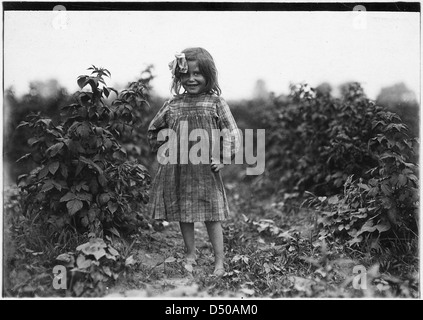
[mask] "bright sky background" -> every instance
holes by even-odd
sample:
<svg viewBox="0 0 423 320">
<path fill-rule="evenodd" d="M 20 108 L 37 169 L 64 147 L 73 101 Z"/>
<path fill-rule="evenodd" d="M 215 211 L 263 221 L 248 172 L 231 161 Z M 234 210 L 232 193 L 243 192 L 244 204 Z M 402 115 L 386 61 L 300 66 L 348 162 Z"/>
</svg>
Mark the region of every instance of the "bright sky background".
<svg viewBox="0 0 423 320">
<path fill-rule="evenodd" d="M 335 86 L 350 80 L 361 82 L 369 98 L 375 99 L 381 88 L 403 82 L 420 97 L 420 13 L 384 12 L 366 12 L 360 17 L 358 12 L 264 12 L 213 12 L 113 11 L 107 12 L 43 11 L 4 11 L 4 87 L 13 86 L 18 94 L 28 92 L 28 81 L 56 79 L 71 92 L 77 91 L 76 77 L 87 73 L 86 69 L 92 64 L 107 68 L 113 75 L 108 84 L 119 88 L 136 79 L 147 64 L 154 64 L 156 77 L 153 83 L 155 91 L 163 96 L 169 96 L 170 73 L 167 65 L 176 52 L 191 46 L 202 46 L 212 54 L 217 65 L 222 94 L 226 99 L 251 98 L 256 79 L 262 79 L 266 82 L 268 90 L 277 94 L 288 93 L 289 84 L 304 81 L 315 87 L 325 81 Z"/>
</svg>

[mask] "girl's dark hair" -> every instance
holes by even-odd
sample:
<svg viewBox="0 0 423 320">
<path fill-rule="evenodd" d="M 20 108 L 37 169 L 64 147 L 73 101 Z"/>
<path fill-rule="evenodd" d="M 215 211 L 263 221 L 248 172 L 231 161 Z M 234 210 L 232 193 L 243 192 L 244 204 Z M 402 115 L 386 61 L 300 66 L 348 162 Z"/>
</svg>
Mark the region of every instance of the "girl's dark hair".
<svg viewBox="0 0 423 320">
<path fill-rule="evenodd" d="M 202 48 L 198 47 L 188 48 L 182 51 L 185 55 L 187 61 L 197 61 L 198 63 L 199 71 L 202 73 L 206 80 L 205 92 L 209 93 L 213 93 L 219 96 L 221 94 L 221 90 L 218 83 L 218 79 L 217 70 L 214 61 L 212 57 L 208 51 Z M 171 92 L 176 95 L 180 95 L 180 90 L 182 86 L 181 79 L 181 73 L 179 72 L 179 68 L 177 65 L 175 72 L 175 76 L 173 79 L 171 86 Z"/>
</svg>

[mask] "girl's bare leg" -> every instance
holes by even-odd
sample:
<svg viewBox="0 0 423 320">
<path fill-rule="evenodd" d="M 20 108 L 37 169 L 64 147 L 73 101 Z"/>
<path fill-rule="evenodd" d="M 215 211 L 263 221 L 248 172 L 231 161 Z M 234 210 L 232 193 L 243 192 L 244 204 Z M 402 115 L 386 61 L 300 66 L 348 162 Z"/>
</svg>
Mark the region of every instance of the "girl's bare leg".
<svg viewBox="0 0 423 320">
<path fill-rule="evenodd" d="M 220 221 L 209 221 L 205 223 L 209 237 L 213 247 L 215 258 L 214 274 L 219 274 L 224 272 L 224 255 L 223 234 L 222 227 Z"/>
<path fill-rule="evenodd" d="M 195 241 L 194 234 L 194 223 L 188 223 L 180 222 L 180 227 L 185 245 L 187 259 L 195 259 L 196 257 Z"/>
</svg>

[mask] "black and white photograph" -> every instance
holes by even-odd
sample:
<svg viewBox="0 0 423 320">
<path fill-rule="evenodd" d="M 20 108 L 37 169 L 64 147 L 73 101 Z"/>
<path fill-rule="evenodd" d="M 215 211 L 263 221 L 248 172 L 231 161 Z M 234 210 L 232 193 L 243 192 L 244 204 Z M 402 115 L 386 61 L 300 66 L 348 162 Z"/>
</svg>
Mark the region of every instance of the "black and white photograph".
<svg viewBox="0 0 423 320">
<path fill-rule="evenodd" d="M 421 82 L 421 2 L 190 2 L 23 2 L 3 1 L 2 128 L 2 300 L 164 300 L 152 315 L 263 315 L 266 311 L 259 300 L 421 300 L 419 171 Z"/>
</svg>

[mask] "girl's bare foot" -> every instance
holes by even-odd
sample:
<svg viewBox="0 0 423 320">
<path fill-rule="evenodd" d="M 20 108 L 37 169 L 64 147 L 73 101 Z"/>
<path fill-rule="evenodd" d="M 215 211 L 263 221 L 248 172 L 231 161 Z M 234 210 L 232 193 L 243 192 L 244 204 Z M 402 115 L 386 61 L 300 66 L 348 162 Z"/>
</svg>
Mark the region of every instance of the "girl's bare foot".
<svg viewBox="0 0 423 320">
<path fill-rule="evenodd" d="M 187 254 L 186 258 L 186 262 L 191 265 L 195 265 L 197 264 L 196 259 L 196 255 L 194 254 Z"/>
<path fill-rule="evenodd" d="M 225 270 L 223 261 L 219 260 L 220 261 L 215 261 L 214 269 L 213 274 L 213 276 L 221 277 L 222 276 L 225 274 Z"/>
<path fill-rule="evenodd" d="M 225 269 L 222 267 L 216 267 L 214 270 L 213 274 L 212 275 L 216 277 L 222 277 L 225 273 Z"/>
</svg>

